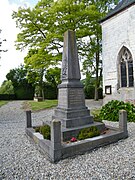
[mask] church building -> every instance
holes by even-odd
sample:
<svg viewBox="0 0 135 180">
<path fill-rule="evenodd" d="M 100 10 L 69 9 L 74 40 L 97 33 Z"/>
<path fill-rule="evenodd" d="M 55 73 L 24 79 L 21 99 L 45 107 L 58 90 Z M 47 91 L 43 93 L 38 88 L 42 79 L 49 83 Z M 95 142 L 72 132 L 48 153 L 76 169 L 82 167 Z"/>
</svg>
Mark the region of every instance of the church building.
<svg viewBox="0 0 135 180">
<path fill-rule="evenodd" d="M 103 68 L 103 88 L 104 100 L 104 104 L 111 100 L 129 101 L 133 103 L 135 103 L 135 0 L 123 0 L 101 21 L 102 31 L 102 46 Z"/>
</svg>

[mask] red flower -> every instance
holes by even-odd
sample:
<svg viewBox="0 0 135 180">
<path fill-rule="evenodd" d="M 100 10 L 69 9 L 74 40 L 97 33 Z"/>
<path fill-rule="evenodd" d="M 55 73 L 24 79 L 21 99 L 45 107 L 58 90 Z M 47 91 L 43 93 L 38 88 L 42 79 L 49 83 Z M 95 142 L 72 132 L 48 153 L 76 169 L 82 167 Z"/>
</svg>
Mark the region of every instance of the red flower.
<svg viewBox="0 0 135 180">
<path fill-rule="evenodd" d="M 72 137 L 70 141 L 70 142 L 74 142 L 78 140 L 74 137 Z"/>
</svg>

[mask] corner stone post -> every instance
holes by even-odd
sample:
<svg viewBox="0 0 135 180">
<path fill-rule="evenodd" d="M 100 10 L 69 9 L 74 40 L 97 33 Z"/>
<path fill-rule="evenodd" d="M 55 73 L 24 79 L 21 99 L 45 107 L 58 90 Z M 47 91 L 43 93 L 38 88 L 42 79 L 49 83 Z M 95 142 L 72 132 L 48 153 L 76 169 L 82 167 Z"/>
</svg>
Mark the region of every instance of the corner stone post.
<svg viewBox="0 0 135 180">
<path fill-rule="evenodd" d="M 29 110 L 27 111 L 26 112 L 26 128 L 28 128 L 32 127 L 31 113 L 31 111 Z"/>
<path fill-rule="evenodd" d="M 124 131 L 125 136 L 127 137 L 128 136 L 127 125 L 127 111 L 123 110 L 120 110 L 119 113 L 119 128 L 123 133 Z"/>
<path fill-rule="evenodd" d="M 54 119 L 53 121 L 52 119 L 51 128 L 51 144 L 50 155 L 53 162 L 55 162 L 61 159 L 61 122 L 58 120 Z"/>
</svg>

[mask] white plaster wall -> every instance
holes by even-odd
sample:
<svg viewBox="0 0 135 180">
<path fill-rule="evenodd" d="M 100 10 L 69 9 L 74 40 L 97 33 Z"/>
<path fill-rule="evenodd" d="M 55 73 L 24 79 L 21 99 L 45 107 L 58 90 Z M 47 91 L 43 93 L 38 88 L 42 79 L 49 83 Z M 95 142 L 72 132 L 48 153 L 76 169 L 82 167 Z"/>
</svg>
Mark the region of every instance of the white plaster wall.
<svg viewBox="0 0 135 180">
<path fill-rule="evenodd" d="M 103 62 L 103 87 L 104 99 L 104 103 L 106 103 L 110 100 L 114 99 L 121 100 L 125 100 L 130 99 L 134 100 L 135 98 L 135 88 L 122 88 L 118 89 L 118 72 L 117 68 L 118 58 L 118 54 L 120 50 L 123 46 L 125 46 L 129 49 L 132 54 L 134 62 L 133 61 L 134 75 L 134 79 L 135 77 L 135 5 L 118 14 L 102 23 L 102 40 L 103 48 L 102 52 Z M 112 87 L 112 95 L 106 95 L 105 92 L 105 86 L 109 85 L 113 86 Z"/>
</svg>

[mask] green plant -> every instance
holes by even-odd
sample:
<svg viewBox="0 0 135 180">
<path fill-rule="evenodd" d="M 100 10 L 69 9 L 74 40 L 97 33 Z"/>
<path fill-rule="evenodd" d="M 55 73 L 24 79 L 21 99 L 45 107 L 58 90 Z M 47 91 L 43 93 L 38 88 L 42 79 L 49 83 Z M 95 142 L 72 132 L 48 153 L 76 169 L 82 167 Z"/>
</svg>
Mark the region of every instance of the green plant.
<svg viewBox="0 0 135 180">
<path fill-rule="evenodd" d="M 50 141 L 51 137 L 51 130 L 49 125 L 42 125 L 44 126 L 40 126 L 35 128 L 35 132 L 38 132 L 42 134 L 44 138 L 45 139 L 49 139 Z"/>
<path fill-rule="evenodd" d="M 39 127 L 35 127 L 35 132 L 40 132 L 40 125 Z"/>
<path fill-rule="evenodd" d="M 127 118 L 129 122 L 135 122 L 135 107 L 132 103 L 131 105 L 129 102 L 124 103 L 126 102 L 115 100 L 113 100 L 109 102 L 102 107 L 99 115 L 102 120 L 104 119 L 105 120 L 114 121 L 118 121 L 119 119 L 119 110 L 123 110 L 122 109 L 127 111 Z"/>
<path fill-rule="evenodd" d="M 85 128 L 81 130 L 80 131 L 77 138 L 79 140 L 81 140 L 94 137 L 97 136 L 101 135 L 100 134 L 100 133 L 97 127 L 96 126 L 92 126 L 88 128 Z"/>
<path fill-rule="evenodd" d="M 94 119 L 94 121 L 98 122 L 102 122 L 102 121 L 99 115 L 100 113 L 100 109 L 93 109 L 91 112 L 92 115 Z"/>
</svg>

